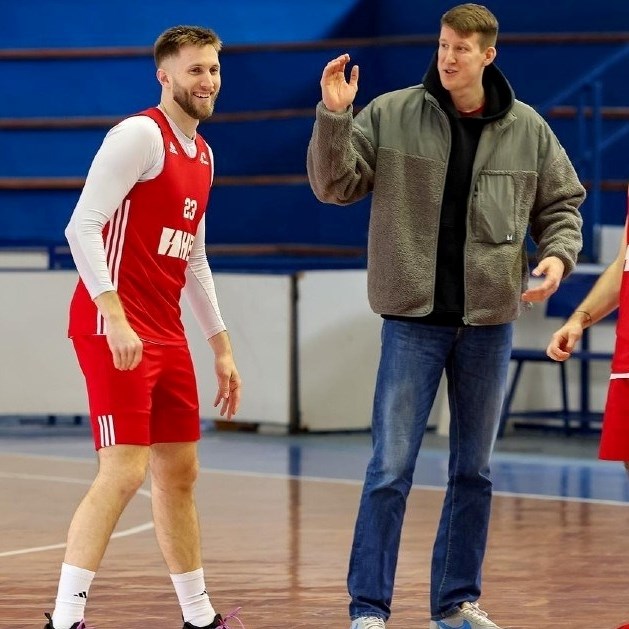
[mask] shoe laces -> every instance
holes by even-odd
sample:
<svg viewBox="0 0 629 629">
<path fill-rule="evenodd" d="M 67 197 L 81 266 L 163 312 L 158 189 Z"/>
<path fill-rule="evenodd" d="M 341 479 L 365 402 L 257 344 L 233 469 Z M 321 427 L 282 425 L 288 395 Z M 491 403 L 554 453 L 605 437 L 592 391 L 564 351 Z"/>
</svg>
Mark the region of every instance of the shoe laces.
<svg viewBox="0 0 629 629">
<path fill-rule="evenodd" d="M 245 629 L 244 625 L 237 615 L 241 608 L 242 607 L 238 607 L 223 617 L 219 623 L 218 629 L 231 629 L 227 622 L 229 620 L 234 620 L 239 623 L 241 629 Z"/>
<path fill-rule="evenodd" d="M 363 626 L 363 629 L 384 629 L 385 625 L 383 619 L 378 617 L 370 616 L 372 617 L 363 617 L 361 618 Z"/>
<path fill-rule="evenodd" d="M 488 613 L 482 610 L 477 603 L 465 602 L 460 605 L 461 610 L 466 612 L 466 615 L 471 616 L 471 620 L 484 620 L 488 618 Z"/>
</svg>

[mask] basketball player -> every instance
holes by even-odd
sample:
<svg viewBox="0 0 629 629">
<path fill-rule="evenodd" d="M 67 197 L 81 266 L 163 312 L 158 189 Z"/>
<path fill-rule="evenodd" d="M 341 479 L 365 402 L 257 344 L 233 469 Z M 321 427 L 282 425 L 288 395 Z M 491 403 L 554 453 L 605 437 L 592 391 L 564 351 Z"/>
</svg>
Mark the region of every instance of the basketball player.
<svg viewBox="0 0 629 629">
<path fill-rule="evenodd" d="M 194 372 L 180 316 L 180 297 L 183 289 L 213 351 L 218 388 L 215 400 L 221 415 L 231 419 L 239 407 L 241 382 L 221 315 L 205 250 L 205 212 L 214 173 L 213 152 L 196 131 L 200 121 L 211 117 L 221 84 L 219 53 L 222 43 L 213 31 L 199 27 L 177 26 L 163 32 L 153 48 L 161 94 L 160 104 L 121 122 L 109 132 L 94 159 L 66 232 L 80 278 L 71 303 L 69 330 L 87 386 L 93 435 L 99 463 L 98 474 L 71 521 L 54 610 L 44 629 L 83 629 L 85 608 L 91 584 L 120 515 L 150 472 L 153 515 L 157 539 L 180 603 L 185 629 L 224 627 L 224 620 L 214 609 L 207 594 L 201 560 L 199 525 L 193 491 L 198 469 L 197 441 L 200 437 L 199 406 Z"/>
</svg>

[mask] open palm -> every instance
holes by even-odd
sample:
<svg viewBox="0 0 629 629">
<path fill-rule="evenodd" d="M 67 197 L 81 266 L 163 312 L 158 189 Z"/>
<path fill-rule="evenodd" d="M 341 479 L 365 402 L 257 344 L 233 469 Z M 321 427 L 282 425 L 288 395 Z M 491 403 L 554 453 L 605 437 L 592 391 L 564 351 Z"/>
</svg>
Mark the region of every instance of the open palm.
<svg viewBox="0 0 629 629">
<path fill-rule="evenodd" d="M 356 65 L 351 68 L 349 83 L 346 79 L 345 74 L 345 69 L 350 59 L 349 54 L 344 54 L 329 62 L 324 69 L 321 80 L 322 98 L 324 104 L 328 110 L 338 112 L 344 111 L 353 102 L 357 92 L 358 86 L 359 67 Z"/>
</svg>

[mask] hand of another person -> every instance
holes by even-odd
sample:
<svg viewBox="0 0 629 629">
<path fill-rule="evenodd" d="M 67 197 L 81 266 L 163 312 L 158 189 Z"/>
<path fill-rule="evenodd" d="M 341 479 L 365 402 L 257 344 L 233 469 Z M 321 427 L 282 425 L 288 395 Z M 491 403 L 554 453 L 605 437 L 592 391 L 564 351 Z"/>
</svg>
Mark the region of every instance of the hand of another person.
<svg viewBox="0 0 629 629">
<path fill-rule="evenodd" d="M 538 277 L 544 276 L 542 283 L 535 287 L 530 288 L 523 293 L 521 297 L 522 301 L 529 302 L 540 302 L 545 300 L 557 291 L 562 280 L 565 268 L 563 261 L 553 255 L 543 259 L 531 273 L 533 276 Z"/>
<path fill-rule="evenodd" d="M 350 104 L 354 101 L 358 87 L 359 68 L 356 64 L 351 69 L 349 82 L 346 81 L 345 73 L 345 69 L 350 59 L 349 54 L 344 54 L 331 61 L 325 66 L 320 83 L 322 91 L 322 99 L 325 106 L 328 110 L 339 113 L 345 111 Z"/>
<path fill-rule="evenodd" d="M 231 353 L 215 357 L 215 371 L 218 383 L 218 389 L 214 404 L 214 408 L 221 404 L 219 411 L 221 416 L 225 416 L 229 421 L 235 415 L 239 407 L 241 391 L 241 380 L 233 359 Z"/>
<path fill-rule="evenodd" d="M 570 357 L 576 345 L 581 338 L 584 330 L 582 323 L 576 318 L 570 318 L 562 327 L 553 334 L 546 350 L 546 354 L 552 359 L 556 361 L 565 361 Z"/>
<path fill-rule="evenodd" d="M 112 354 L 115 367 L 120 370 L 132 370 L 136 368 L 142 359 L 143 345 L 141 340 L 126 320 L 115 321 L 117 322 L 108 321 L 106 334 L 108 344 Z"/>
</svg>

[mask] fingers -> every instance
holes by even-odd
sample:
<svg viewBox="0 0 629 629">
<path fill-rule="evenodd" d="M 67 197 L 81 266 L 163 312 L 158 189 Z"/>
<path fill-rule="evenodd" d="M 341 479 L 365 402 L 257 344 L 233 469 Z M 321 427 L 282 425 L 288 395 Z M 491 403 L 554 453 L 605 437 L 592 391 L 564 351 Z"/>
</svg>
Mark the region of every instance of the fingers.
<svg viewBox="0 0 629 629">
<path fill-rule="evenodd" d="M 359 73 L 358 66 L 353 66 L 350 73 L 349 82 L 346 79 L 345 72 L 345 68 L 350 59 L 349 54 L 344 54 L 332 60 L 325 66 L 320 83 L 323 104 L 329 111 L 339 113 L 345 112 L 355 99 L 358 88 L 358 79 Z"/>
<path fill-rule="evenodd" d="M 570 343 L 564 338 L 556 333 L 552 338 L 547 348 L 546 353 L 548 357 L 556 361 L 565 361 L 570 357 L 574 347 L 574 340 L 570 346 Z"/>
<path fill-rule="evenodd" d="M 353 88 L 357 88 L 359 75 L 359 67 L 358 65 L 354 65 L 351 70 L 350 77 L 349 85 L 353 87 Z"/>
<path fill-rule="evenodd" d="M 323 76 L 328 76 L 334 74 L 338 72 L 342 72 L 350 59 L 349 54 L 345 53 L 330 61 L 326 65 L 323 72 Z"/>
<path fill-rule="evenodd" d="M 241 395 L 241 386 L 240 383 L 237 387 L 232 390 L 230 396 L 229 401 L 229 405 L 227 411 L 227 416 L 230 420 L 232 416 L 236 414 L 239 408 Z"/>
<path fill-rule="evenodd" d="M 220 403 L 219 415 L 229 420 L 236 414 L 239 406 L 240 397 L 239 392 L 236 391 L 231 393 L 226 397 L 219 395 L 216 397 L 214 406 L 217 407 Z"/>
<path fill-rule="evenodd" d="M 547 296 L 552 293 L 548 293 L 540 287 L 532 289 L 529 289 L 521 294 L 521 300 L 525 302 L 537 303 L 545 300 Z"/>
<path fill-rule="evenodd" d="M 547 277 L 540 285 L 529 289 L 523 293 L 521 297 L 522 301 L 533 302 L 540 302 L 545 300 L 553 294 L 555 293 L 559 286 L 559 282 L 553 278 Z"/>
<path fill-rule="evenodd" d="M 137 341 L 119 346 L 118 344 L 111 348 L 115 367 L 120 370 L 132 370 L 136 368 L 142 360 L 143 346 L 142 342 L 138 339 Z"/>
<path fill-rule="evenodd" d="M 215 399 L 213 405 L 216 408 L 224 397 L 224 396 L 223 392 L 219 389 L 215 397 Z"/>
<path fill-rule="evenodd" d="M 547 356 L 555 361 L 562 362 L 566 360 L 571 357 L 571 352 L 565 351 L 552 343 L 550 343 L 546 351 Z"/>
<path fill-rule="evenodd" d="M 135 369 L 140 363 L 142 359 L 143 353 L 143 344 L 140 342 L 133 350 L 129 359 L 129 370 Z"/>
<path fill-rule="evenodd" d="M 237 412 L 240 404 L 241 388 L 241 380 L 237 374 L 224 378 L 219 378 L 219 389 L 214 401 L 214 408 L 220 406 L 219 412 L 220 416 L 225 416 L 229 421 Z"/>
<path fill-rule="evenodd" d="M 532 270 L 531 274 L 535 277 L 545 276 L 543 282 L 537 286 L 526 291 L 522 295 L 523 301 L 536 302 L 543 301 L 556 292 L 560 285 L 563 276 L 564 266 L 563 262 L 558 258 L 551 256 L 543 260 Z"/>
<path fill-rule="evenodd" d="M 321 84 L 323 85 L 334 78 L 338 78 L 339 73 L 343 75 L 343 81 L 345 78 L 345 69 L 350 60 L 350 56 L 347 54 L 343 54 L 327 63 L 322 73 Z M 356 89 L 357 87 L 359 75 L 359 65 L 354 65 L 351 70 L 350 75 L 349 85 Z"/>
<path fill-rule="evenodd" d="M 577 331 L 569 327 L 564 327 L 557 331 L 552 337 L 546 351 L 547 356 L 556 361 L 565 361 L 571 356 L 582 335 Z"/>
</svg>

